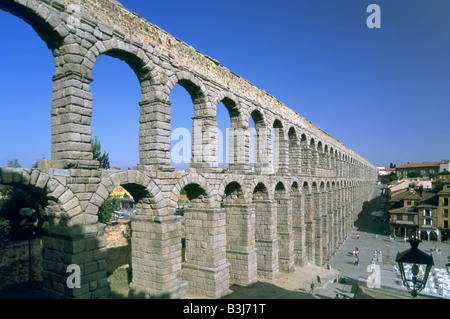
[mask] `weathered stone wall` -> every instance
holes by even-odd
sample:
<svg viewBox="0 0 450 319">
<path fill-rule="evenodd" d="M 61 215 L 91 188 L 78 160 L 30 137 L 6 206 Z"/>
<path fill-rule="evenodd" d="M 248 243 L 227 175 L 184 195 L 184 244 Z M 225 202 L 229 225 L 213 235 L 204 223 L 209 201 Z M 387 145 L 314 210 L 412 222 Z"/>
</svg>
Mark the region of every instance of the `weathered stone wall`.
<svg viewBox="0 0 450 319">
<path fill-rule="evenodd" d="M 0 242 L 0 290 L 6 287 L 18 284 L 28 283 L 30 279 L 29 267 L 31 262 L 31 282 L 38 282 L 42 281 L 41 270 L 42 272 L 42 246 L 41 239 L 32 239 L 30 242 L 30 247 L 28 240 L 20 241 Z M 30 261 L 29 247 L 31 250 L 31 259 Z"/>
<path fill-rule="evenodd" d="M 131 266 L 131 228 L 130 221 L 119 221 L 117 222 L 108 223 L 105 228 L 106 243 L 107 253 L 107 261 L 106 259 L 107 268 L 106 270 L 108 274 L 112 273 L 118 268 Z"/>
<path fill-rule="evenodd" d="M 376 168 L 362 157 L 285 106 L 267 93 L 257 88 L 215 61 L 124 8 L 118 2 L 107 0 L 0 0 L 0 8 L 18 16 L 31 25 L 52 50 L 55 64 L 51 106 L 51 160 L 39 163 L 39 169 L 0 168 L 0 183 L 23 188 L 42 199 L 49 219 L 43 239 L 42 275 L 46 292 L 53 298 L 105 298 L 107 290 L 106 276 L 108 259 L 105 225 L 98 222 L 97 211 L 114 187 L 121 185 L 135 197 L 137 214 L 132 221 L 131 253 L 133 278 L 130 288 L 130 297 L 181 297 L 188 291 L 214 297 L 224 296 L 232 283 L 245 285 L 254 282 L 258 276 L 276 278 L 280 271 L 289 272 L 308 262 L 323 265 L 351 230 L 364 201 L 370 198 L 376 182 Z M 89 89 L 97 57 L 106 54 L 126 61 L 138 77 L 141 91 L 139 130 L 139 165 L 128 171 L 101 170 L 91 151 L 93 96 Z M 192 97 L 194 112 L 191 166 L 186 171 L 175 171 L 170 162 L 170 92 L 176 83 L 184 87 Z M 222 175 L 217 164 L 217 139 L 216 106 L 222 100 L 230 112 L 232 144 L 229 170 Z M 186 262 L 182 264 L 181 251 L 180 217 L 174 214 L 182 188 L 187 191 L 191 206 L 185 212 L 186 228 Z M 249 170 L 250 118 L 255 121 L 257 147 L 255 169 Z M 80 266 L 81 288 L 72 288 L 67 285 L 67 267 L 73 264 Z M 272 150 L 270 133 L 273 127 L 276 132 L 275 144 Z"/>
</svg>

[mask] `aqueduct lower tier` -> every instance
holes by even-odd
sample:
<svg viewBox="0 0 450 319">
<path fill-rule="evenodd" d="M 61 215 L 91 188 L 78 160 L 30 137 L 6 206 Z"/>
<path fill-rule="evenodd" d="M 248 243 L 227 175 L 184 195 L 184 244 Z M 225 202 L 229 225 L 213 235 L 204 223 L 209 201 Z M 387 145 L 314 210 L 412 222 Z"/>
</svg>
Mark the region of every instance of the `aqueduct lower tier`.
<svg viewBox="0 0 450 319">
<path fill-rule="evenodd" d="M 46 292 L 52 297 L 98 298 L 106 296 L 106 239 L 103 231 L 105 225 L 97 222 L 98 208 L 116 186 L 121 185 L 129 191 L 136 201 L 137 215 L 132 218 L 132 270 L 131 297 L 183 297 L 187 291 L 216 298 L 228 294 L 230 284 L 249 285 L 261 277 L 275 279 L 280 272 L 293 272 L 295 265 L 304 265 L 308 262 L 322 266 L 348 234 L 364 203 L 372 195 L 374 182 L 347 178 L 336 179 L 328 178 L 250 174 L 230 174 L 183 172 L 166 172 L 66 169 L 42 169 L 0 168 L 0 183 L 25 189 L 39 199 L 49 217 L 43 240 L 43 275 Z M 174 215 L 181 189 L 186 189 L 190 204 L 184 213 L 186 229 L 186 262 L 182 262 L 181 231 L 180 216 Z M 81 288 L 69 288 L 67 267 L 73 263 L 81 267 Z M 83 183 L 87 179 L 97 181 L 90 184 Z"/>
<path fill-rule="evenodd" d="M 31 25 L 46 43 L 54 57 L 55 69 L 51 107 L 51 161 L 41 162 L 38 169 L 0 168 L 0 183 L 22 188 L 35 196 L 45 208 L 49 221 L 43 239 L 43 274 L 45 290 L 53 298 L 100 298 L 106 296 L 106 243 L 103 224 L 99 223 L 97 215 L 99 208 L 115 186 L 122 185 L 132 194 L 137 203 L 137 214 L 132 221 L 132 267 L 133 277 L 130 289 L 132 297 L 182 297 L 188 291 L 218 298 L 227 293 L 230 284 L 246 285 L 262 277 L 275 278 L 280 271 L 292 272 L 295 264 L 302 265 L 308 262 L 321 266 L 348 234 L 364 202 L 370 198 L 376 182 L 376 169 L 371 163 L 279 102 L 218 63 L 124 8 L 118 2 L 107 0 L 0 0 L 0 8 L 18 16 Z M 103 53 L 124 60 L 132 68 L 139 80 L 141 92 L 139 128 L 139 163 L 130 171 L 101 170 L 91 151 L 91 122 L 94 97 L 89 90 L 96 58 Z M 191 94 L 195 114 L 192 125 L 192 155 L 190 168 L 181 172 L 173 170 L 170 159 L 170 142 L 171 118 L 169 94 L 177 82 Z M 222 101 L 230 114 L 229 170 L 223 174 L 217 168 L 217 137 L 216 106 Z M 182 263 L 181 250 L 180 217 L 174 213 L 182 189 L 186 190 L 191 204 L 185 211 L 187 261 Z M 255 121 L 256 140 L 255 168 L 249 169 L 250 117 Z M 69 288 L 67 266 L 77 264 L 81 272 L 81 288 Z M 275 133 L 274 144 L 270 143 L 272 129 Z"/>
</svg>

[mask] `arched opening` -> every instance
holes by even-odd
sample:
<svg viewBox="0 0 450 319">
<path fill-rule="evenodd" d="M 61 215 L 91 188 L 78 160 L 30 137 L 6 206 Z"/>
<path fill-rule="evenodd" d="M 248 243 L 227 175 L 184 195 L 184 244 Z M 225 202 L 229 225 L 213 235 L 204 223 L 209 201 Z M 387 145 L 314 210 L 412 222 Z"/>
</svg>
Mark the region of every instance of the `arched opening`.
<svg viewBox="0 0 450 319">
<path fill-rule="evenodd" d="M 284 272 L 294 272 L 294 241 L 292 213 L 292 208 L 291 199 L 289 198 L 289 194 L 283 182 L 279 181 L 275 186 L 274 199 L 277 204 L 277 232 L 279 239 L 279 258 L 280 270 Z"/>
<path fill-rule="evenodd" d="M 255 222 L 255 218 L 253 206 L 245 204 L 244 195 L 241 186 L 238 182 L 232 181 L 226 185 L 223 196 L 223 208 L 225 212 L 226 226 L 226 256 L 227 262 L 231 264 L 230 271 L 230 284 L 248 285 L 256 280 L 257 273 L 253 263 L 256 259 L 255 242 L 255 234 L 253 226 Z"/>
<path fill-rule="evenodd" d="M 249 163 L 249 167 L 257 171 L 261 171 L 267 161 L 268 143 L 263 116 L 260 111 L 254 110 L 251 114 L 249 121 L 250 137 Z"/>
<path fill-rule="evenodd" d="M 275 120 L 273 124 L 272 131 L 271 130 L 272 152 L 272 168 L 274 173 L 278 172 L 278 170 L 282 167 L 283 155 L 284 150 L 283 147 L 283 140 L 284 142 L 283 133 L 283 128 L 282 124 L 279 120 Z"/>
<path fill-rule="evenodd" d="M 189 167 L 197 167 L 201 168 L 214 166 L 216 162 L 216 147 L 217 127 L 215 119 L 215 113 L 212 109 L 207 109 L 208 105 L 205 96 L 204 89 L 199 81 L 187 74 L 172 78 L 170 84 L 167 88 L 169 96 L 170 102 L 173 103 L 173 99 L 178 97 L 172 95 L 173 88 L 179 85 L 189 94 L 190 102 L 187 102 L 188 99 L 185 94 L 178 107 L 181 112 L 174 112 L 171 108 L 170 126 L 173 134 L 172 129 L 184 128 L 178 132 L 188 136 L 188 130 L 190 130 L 191 142 L 191 150 L 190 163 L 186 162 L 188 158 L 188 148 L 187 143 L 188 137 L 183 137 L 174 148 L 174 152 L 171 151 L 171 157 L 183 155 L 178 159 L 179 165 L 174 167 L 179 170 Z M 188 126 L 188 116 L 193 108 L 194 115 L 191 120 Z M 172 116 L 177 113 L 183 120 L 178 121 Z M 165 125 L 160 127 L 165 131 Z"/>
<path fill-rule="evenodd" d="M 185 212 L 190 208 L 198 206 L 198 202 L 202 202 L 207 195 L 206 191 L 197 183 L 186 184 L 180 191 L 180 194 L 178 198 L 177 204 L 176 211 L 175 215 L 180 216 L 181 230 L 180 229 L 182 250 L 181 257 L 181 262 L 185 264 L 188 259 L 188 251 L 191 250 L 191 254 L 195 248 L 187 248 L 190 247 L 195 247 L 192 242 L 188 245 L 189 238 L 192 238 L 193 234 L 191 233 L 187 234 L 191 229 L 192 224 L 191 220 L 187 222 Z M 188 279 L 182 278 L 188 281 Z"/>
<path fill-rule="evenodd" d="M 252 202 L 255 206 L 255 242 L 257 250 L 257 274 L 262 277 L 272 279 L 278 277 L 278 242 L 276 238 L 277 233 L 276 224 L 275 204 L 270 200 L 268 190 L 265 184 L 261 182 L 256 184 L 253 190 Z"/>
<path fill-rule="evenodd" d="M 14 32 L 2 32 L 1 39 L 2 43 L 8 44 L 2 47 L 0 62 L 1 75 L 0 80 L 0 106 L 3 120 L 0 129 L 0 147 L 2 151 L 0 155 L 0 167 L 7 166 L 7 161 L 17 159 L 23 167 L 37 167 L 37 160 L 51 159 L 51 115 L 52 77 L 55 71 L 55 67 L 52 54 L 48 47 L 56 36 L 51 33 L 46 34 L 47 27 L 43 21 L 33 17 L 33 13 L 17 8 L 15 4 L 5 4 L 1 3 L 0 9 L 12 10 L 13 14 L 0 10 L 0 27 L 4 30 L 14 30 Z"/>
<path fill-rule="evenodd" d="M 190 164 L 192 156 L 192 129 L 194 113 L 193 101 L 188 91 L 180 84 L 176 84 L 171 91 L 169 98 L 172 103 L 170 108 L 171 118 L 170 149 L 171 165 L 175 167 L 176 170 L 182 170 L 190 167 Z"/>
<path fill-rule="evenodd" d="M 131 284 L 133 280 L 132 251 L 132 222 L 134 216 L 146 214 L 145 210 L 153 206 L 153 201 L 150 195 L 144 186 L 134 183 L 126 183 L 116 186 L 104 201 L 98 212 L 99 222 L 106 224 L 105 229 L 107 255 L 106 266 L 108 289 L 107 297 L 110 299 L 124 299 L 128 298 Z"/>
<path fill-rule="evenodd" d="M 239 111 L 236 102 L 229 98 L 225 97 L 216 107 L 216 119 L 218 131 L 217 140 L 217 162 L 219 168 L 233 167 L 236 165 L 244 162 L 244 156 L 238 147 L 242 139 L 242 132 L 238 132 Z"/>
<path fill-rule="evenodd" d="M 142 96 L 140 90 L 140 85 L 136 74 L 130 66 L 136 67 L 132 62 L 123 63 L 119 60 L 132 61 L 127 55 L 116 50 L 108 52 L 104 55 L 100 55 L 97 59 L 92 74 L 94 80 L 91 84 L 91 89 L 93 96 L 93 101 L 92 120 L 91 124 L 92 130 L 92 139 L 96 139 L 100 142 L 102 155 L 106 153 L 109 157 L 109 163 L 100 160 L 101 168 L 106 169 L 112 168 L 121 169 L 131 169 L 139 163 L 139 117 L 140 113 L 139 102 Z"/>
<path fill-rule="evenodd" d="M 47 197 L 45 190 L 31 185 L 26 185 L 19 183 L 0 183 L 0 259 L 2 263 L 0 270 L 0 298 L 34 298 L 38 295 L 43 296 L 43 279 L 42 275 L 43 257 L 42 238 L 44 234 L 43 229 L 44 223 L 48 222 L 48 213 L 55 204 L 53 200 Z"/>
<path fill-rule="evenodd" d="M 301 145 L 301 160 L 302 172 L 306 174 L 310 174 L 311 164 L 311 149 L 310 151 L 308 140 L 305 134 L 302 134 L 300 143 Z"/>
<path fill-rule="evenodd" d="M 300 173 L 301 169 L 301 150 L 300 141 L 297 135 L 297 133 L 294 127 L 291 127 L 288 132 L 289 148 L 289 166 L 292 172 L 296 173 Z"/>
</svg>

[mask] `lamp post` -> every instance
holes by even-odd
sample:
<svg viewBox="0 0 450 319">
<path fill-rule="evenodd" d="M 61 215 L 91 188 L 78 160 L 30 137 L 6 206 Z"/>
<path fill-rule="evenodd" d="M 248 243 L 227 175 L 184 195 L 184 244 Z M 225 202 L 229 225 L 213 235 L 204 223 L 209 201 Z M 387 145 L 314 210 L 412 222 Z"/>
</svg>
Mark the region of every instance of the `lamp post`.
<svg viewBox="0 0 450 319">
<path fill-rule="evenodd" d="M 403 285 L 410 291 L 412 296 L 415 297 L 425 288 L 431 268 L 434 264 L 433 257 L 418 249 L 419 244 L 421 241 L 416 238 L 412 238 L 410 241 L 411 248 L 397 254 L 396 261 L 398 263 Z M 420 265 L 425 266 L 425 270 L 420 272 Z M 404 269 L 411 267 L 410 272 Z"/>
</svg>

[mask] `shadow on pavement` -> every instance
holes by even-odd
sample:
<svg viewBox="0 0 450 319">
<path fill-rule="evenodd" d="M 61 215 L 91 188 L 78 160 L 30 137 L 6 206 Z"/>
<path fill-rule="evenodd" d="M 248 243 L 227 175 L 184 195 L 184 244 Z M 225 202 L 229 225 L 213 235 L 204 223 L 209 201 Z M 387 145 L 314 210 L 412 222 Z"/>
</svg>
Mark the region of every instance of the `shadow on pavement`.
<svg viewBox="0 0 450 319">
<path fill-rule="evenodd" d="M 272 284 L 263 282 L 257 282 L 248 286 L 244 286 L 234 285 L 230 286 L 231 291 L 233 292 L 221 298 L 222 299 L 318 299 L 306 291 L 300 290 L 296 291 L 292 291 L 284 289 Z"/>
</svg>

